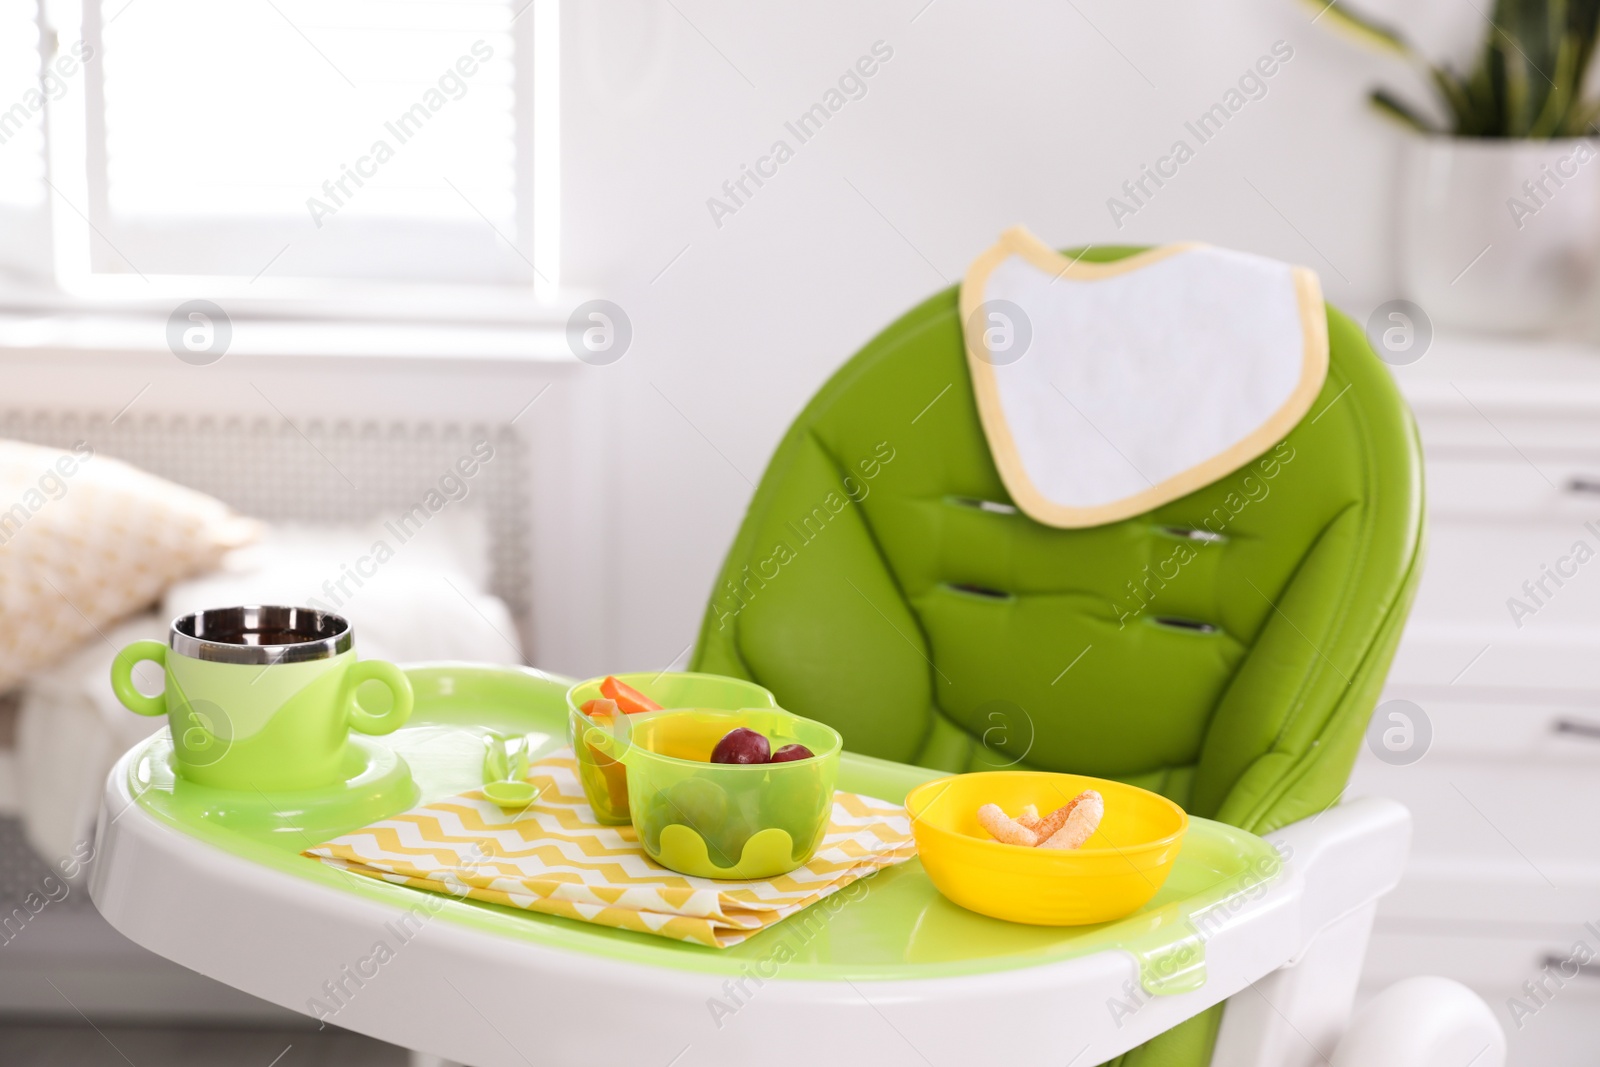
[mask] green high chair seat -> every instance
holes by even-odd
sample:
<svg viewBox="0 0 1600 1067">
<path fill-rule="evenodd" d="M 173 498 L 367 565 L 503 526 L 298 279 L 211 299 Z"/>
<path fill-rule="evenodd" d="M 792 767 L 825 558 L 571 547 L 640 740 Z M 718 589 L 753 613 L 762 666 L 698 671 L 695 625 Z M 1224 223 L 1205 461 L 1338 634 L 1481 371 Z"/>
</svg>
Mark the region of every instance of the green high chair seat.
<svg viewBox="0 0 1600 1067">
<path fill-rule="evenodd" d="M 845 364 L 809 403 L 779 444 L 749 508 L 708 605 L 691 668 L 750 679 L 772 690 L 785 708 L 834 726 L 852 751 L 952 772 L 1012 766 L 1108 777 L 1162 792 L 1194 814 L 1264 833 L 1332 806 L 1344 787 L 1399 638 L 1419 576 L 1423 526 L 1420 450 L 1410 412 L 1356 324 L 1330 307 L 1328 380 L 1310 412 L 1275 449 L 1202 490 L 1137 517 L 1093 529 L 1056 529 L 1036 523 L 1013 507 L 989 453 L 973 399 L 955 287 L 910 310 Z M 1209 1063 L 1221 1005 L 1118 1059 L 1126 1067 L 1176 1067 Z M 1112 261 L 1137 249 L 1100 247 L 1084 258 Z"/>
</svg>

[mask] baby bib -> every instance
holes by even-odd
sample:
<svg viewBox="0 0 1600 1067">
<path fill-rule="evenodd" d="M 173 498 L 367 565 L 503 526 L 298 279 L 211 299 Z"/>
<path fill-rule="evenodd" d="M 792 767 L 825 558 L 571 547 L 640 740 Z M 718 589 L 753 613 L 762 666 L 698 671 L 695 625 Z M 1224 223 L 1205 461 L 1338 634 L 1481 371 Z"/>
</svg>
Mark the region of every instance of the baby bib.
<svg viewBox="0 0 1600 1067">
<path fill-rule="evenodd" d="M 1328 338 L 1320 284 L 1313 271 L 1259 256 L 1192 243 L 1165 246 L 1110 263 L 1077 262 L 1053 250 L 1020 226 L 1008 231 L 970 266 L 959 301 L 979 416 L 1002 480 L 1018 507 L 1035 520 L 1061 529 L 1097 526 L 1137 515 L 1194 491 L 1247 464 L 1281 439 L 1307 413 L 1327 376 Z"/>
</svg>

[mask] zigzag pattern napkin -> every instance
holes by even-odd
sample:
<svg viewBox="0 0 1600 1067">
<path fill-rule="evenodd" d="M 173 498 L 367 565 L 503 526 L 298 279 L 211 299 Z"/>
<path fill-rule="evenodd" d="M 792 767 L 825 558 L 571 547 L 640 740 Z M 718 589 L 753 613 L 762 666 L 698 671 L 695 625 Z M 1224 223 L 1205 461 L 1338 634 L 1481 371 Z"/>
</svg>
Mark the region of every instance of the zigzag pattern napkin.
<svg viewBox="0 0 1600 1067">
<path fill-rule="evenodd" d="M 812 861 L 785 876 L 759 881 L 720 881 L 675 874 L 648 859 L 631 826 L 611 827 L 598 824 L 582 792 L 572 751 L 566 748 L 531 765 L 528 780 L 544 789 L 527 811 L 505 811 L 475 791 L 432 802 L 336 838 L 304 853 L 341 869 L 399 884 L 721 948 L 734 944 L 866 876 L 915 855 L 909 820 L 902 806 L 851 793 L 836 792 L 829 829 Z"/>
</svg>

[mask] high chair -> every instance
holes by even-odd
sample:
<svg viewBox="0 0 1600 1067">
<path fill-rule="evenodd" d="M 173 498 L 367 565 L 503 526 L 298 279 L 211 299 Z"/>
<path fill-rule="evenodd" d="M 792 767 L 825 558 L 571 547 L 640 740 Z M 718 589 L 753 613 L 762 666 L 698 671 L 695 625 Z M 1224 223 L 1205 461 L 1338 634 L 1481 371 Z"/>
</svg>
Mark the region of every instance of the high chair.
<svg viewBox="0 0 1600 1067">
<path fill-rule="evenodd" d="M 1409 842 L 1409 816 L 1395 802 L 1340 799 L 1417 585 L 1423 530 L 1420 453 L 1410 414 L 1355 324 L 1330 308 L 1328 380 L 1307 417 L 1256 464 L 1142 516 L 1089 529 L 1048 529 L 1020 514 L 1002 487 L 975 412 L 955 289 L 912 309 L 847 363 L 806 407 L 775 452 L 718 580 L 693 658 L 693 669 L 755 680 L 791 711 L 833 725 L 846 740 L 839 787 L 895 800 L 939 773 L 1012 767 L 1075 772 L 1133 783 L 1172 797 L 1192 815 L 1185 882 L 1130 919 L 1061 935 L 975 916 L 938 897 L 914 861 L 882 872 L 724 952 L 436 895 L 335 871 L 299 855 L 311 843 L 291 810 L 238 833 L 188 817 L 152 743 L 130 751 L 108 781 L 90 894 L 113 925 L 150 950 L 265 999 L 416 1051 L 414 1063 L 514 1067 L 536 1064 L 990 1064 L 1149 1067 L 1501 1067 L 1506 1040 L 1488 1007 L 1466 988 L 1439 978 L 1399 982 L 1349 1020 L 1376 901 L 1399 880 Z M 523 733 L 538 752 L 564 745 L 566 681 L 536 672 L 447 664 L 409 668 L 420 724 L 392 742 L 420 773 L 481 750 L 467 728 Z M 1111 261 L 1133 250 L 1106 248 L 1085 257 Z"/>
<path fill-rule="evenodd" d="M 1325 386 L 1307 417 L 1257 466 L 1136 518 L 1091 529 L 1056 530 L 1031 521 L 1013 506 L 991 459 L 972 394 L 956 292 L 951 288 L 905 314 L 839 370 L 802 412 L 776 450 L 714 588 L 691 668 L 755 680 L 794 712 L 832 724 L 853 751 L 953 772 L 1015 766 L 1121 779 L 1166 794 L 1192 813 L 1261 833 L 1309 829 L 1338 802 L 1399 639 L 1420 573 L 1423 525 L 1420 446 L 1409 410 L 1355 323 L 1329 307 L 1330 366 Z M 1233 1020 L 1246 1016 L 1277 1030 L 1291 1022 L 1261 1013 L 1258 991 L 1189 1019 L 1116 1063 L 1206 1064 L 1221 1022 L 1225 1063 L 1241 1063 Z M 1372 910 L 1345 917 L 1338 937 L 1350 959 L 1320 1033 L 1348 1009 Z M 1103 247 L 1083 258 L 1110 262 L 1136 250 Z"/>
</svg>

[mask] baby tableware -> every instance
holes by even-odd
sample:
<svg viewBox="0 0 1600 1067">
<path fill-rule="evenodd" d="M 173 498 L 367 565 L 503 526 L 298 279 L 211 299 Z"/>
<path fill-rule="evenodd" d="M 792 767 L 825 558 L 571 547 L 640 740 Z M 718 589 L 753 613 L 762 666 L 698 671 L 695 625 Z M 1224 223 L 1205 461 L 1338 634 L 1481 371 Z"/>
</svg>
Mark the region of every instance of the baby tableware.
<svg viewBox="0 0 1600 1067">
<path fill-rule="evenodd" d="M 934 886 L 951 901 L 973 911 L 1010 921 L 1049 926 L 1085 925 L 1119 919 L 1138 910 L 1157 894 L 1175 863 L 1190 821 L 1181 807 L 1160 795 L 1119 782 L 1068 774 L 999 771 L 968 774 L 933 780 L 910 791 L 905 801 L 923 867 Z M 979 824 L 977 810 L 990 802 L 1011 813 L 1031 804 L 1043 812 L 1060 806 L 1087 788 L 1103 794 L 1105 814 L 1096 832 L 1077 850 L 1034 848 L 994 841 Z"/>
<path fill-rule="evenodd" d="M 111 668 L 111 686 L 122 704 L 140 715 L 169 717 L 176 769 L 183 778 L 209 787 L 270 793 L 331 787 L 360 776 L 372 763 L 367 747 L 352 744 L 350 730 L 379 736 L 402 726 L 412 711 L 413 695 L 407 676 L 392 664 L 377 660 L 357 661 L 350 622 L 336 614 L 298 607 L 244 606 L 209 609 L 180 617 L 172 623 L 167 642 L 137 641 L 120 651 Z M 130 672 L 145 659 L 165 666 L 165 692 L 149 697 L 135 688 Z M 357 692 L 369 681 L 387 690 L 388 708 L 377 712 L 364 708 Z"/>
<path fill-rule="evenodd" d="M 601 697 L 602 676 L 575 684 L 567 690 L 568 739 L 575 749 L 582 787 L 601 824 L 620 825 L 630 822 L 626 767 L 596 746 L 582 742 L 583 733 L 594 726 L 625 739 L 632 725 L 644 717 L 640 715 L 624 716 L 615 722 L 600 722 L 582 713 L 583 704 Z M 776 699 L 770 691 L 745 680 L 710 674 L 687 672 L 640 672 L 610 675 L 666 709 L 701 708 L 727 710 L 776 707 Z"/>
<path fill-rule="evenodd" d="M 828 827 L 842 746 L 841 735 L 827 726 L 775 708 L 727 712 L 705 709 L 666 711 L 635 718 L 627 744 L 595 727 L 584 740 L 617 758 L 628 770 L 629 809 L 634 828 L 649 858 L 679 873 L 718 879 L 756 879 L 772 877 L 796 869 L 810 860 Z M 814 754 L 812 758 L 780 763 L 736 764 L 710 762 L 711 752 L 725 735 L 742 726 L 766 737 L 773 752 L 787 744 L 802 744 Z"/>
<path fill-rule="evenodd" d="M 487 799 L 503 808 L 525 808 L 537 798 L 541 789 L 526 780 L 529 766 L 527 737 L 519 736 L 508 741 L 500 735 L 492 733 L 485 736 L 484 783 L 482 791 Z"/>
</svg>

